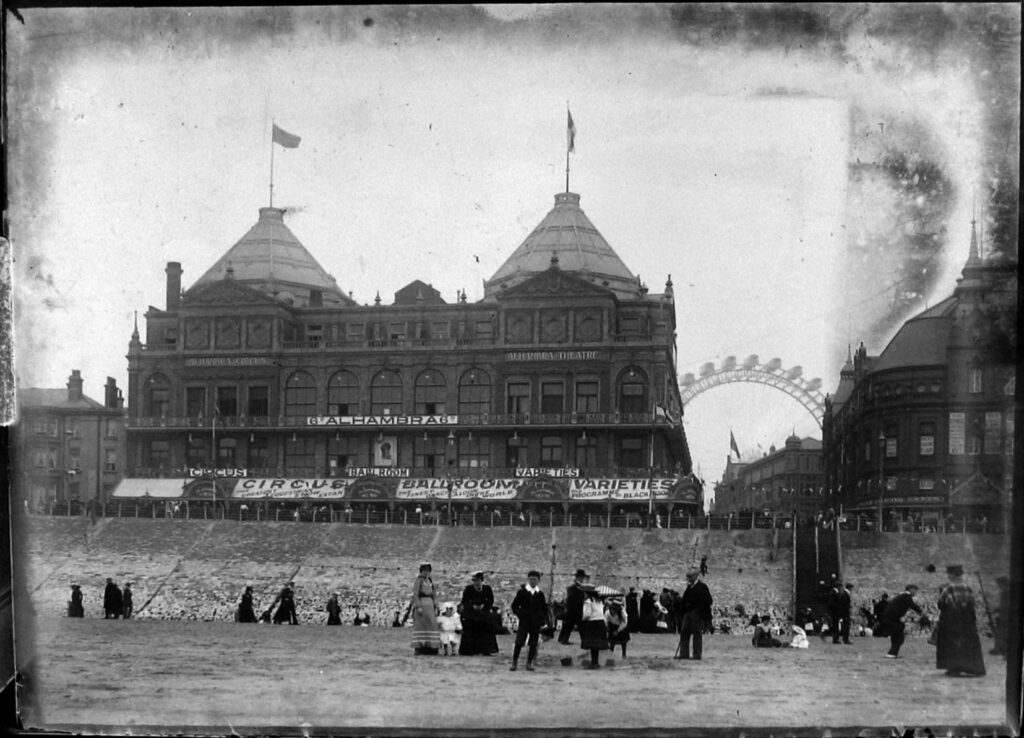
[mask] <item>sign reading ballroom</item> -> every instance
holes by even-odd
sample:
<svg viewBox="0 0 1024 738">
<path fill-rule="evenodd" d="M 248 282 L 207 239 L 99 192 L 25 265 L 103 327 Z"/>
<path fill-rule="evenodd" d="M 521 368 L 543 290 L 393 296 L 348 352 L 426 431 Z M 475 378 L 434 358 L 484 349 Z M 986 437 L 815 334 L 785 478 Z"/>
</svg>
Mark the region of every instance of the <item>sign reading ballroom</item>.
<svg viewBox="0 0 1024 738">
<path fill-rule="evenodd" d="M 410 476 L 411 472 L 409 468 L 401 468 L 397 467 L 393 468 L 383 467 L 348 467 L 343 470 L 346 477 L 354 477 L 373 476 L 385 478 L 406 478 Z"/>
<path fill-rule="evenodd" d="M 350 426 L 354 427 L 375 426 L 435 426 L 454 425 L 458 423 L 458 415 L 382 415 L 380 416 L 307 416 L 307 424 L 311 426 Z"/>
</svg>

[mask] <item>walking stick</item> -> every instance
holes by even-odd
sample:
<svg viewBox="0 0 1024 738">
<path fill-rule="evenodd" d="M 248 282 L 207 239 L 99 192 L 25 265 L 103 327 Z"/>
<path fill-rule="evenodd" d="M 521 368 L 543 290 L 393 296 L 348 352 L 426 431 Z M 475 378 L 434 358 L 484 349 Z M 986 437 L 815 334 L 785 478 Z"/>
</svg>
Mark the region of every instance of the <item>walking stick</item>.
<svg viewBox="0 0 1024 738">
<path fill-rule="evenodd" d="M 983 603 L 993 637 L 996 635 L 996 627 L 989 603 L 985 591 L 980 571 L 975 573 L 979 583 L 980 592 L 982 596 Z"/>
</svg>

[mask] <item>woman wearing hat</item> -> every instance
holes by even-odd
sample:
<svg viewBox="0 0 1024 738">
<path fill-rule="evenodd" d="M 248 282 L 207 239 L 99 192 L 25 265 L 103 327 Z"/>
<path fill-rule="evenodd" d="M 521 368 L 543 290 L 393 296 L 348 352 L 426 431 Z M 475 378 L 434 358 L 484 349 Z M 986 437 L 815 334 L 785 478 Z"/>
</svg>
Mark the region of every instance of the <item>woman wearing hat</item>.
<svg viewBox="0 0 1024 738">
<path fill-rule="evenodd" d="M 253 588 L 250 586 L 246 586 L 237 610 L 236 621 L 242 623 L 256 623 L 257 619 L 255 614 L 253 602 Z"/>
<path fill-rule="evenodd" d="M 440 641 L 438 624 L 436 616 L 436 590 L 431 578 L 432 566 L 424 561 L 419 568 L 419 574 L 414 582 L 410 604 L 410 609 L 413 616 L 413 623 L 412 644 L 417 655 L 438 655 L 440 648 Z"/>
<path fill-rule="evenodd" d="M 471 582 L 463 591 L 460 608 L 463 632 L 458 651 L 459 655 L 492 655 L 498 653 L 498 648 L 491 617 L 491 610 L 494 604 L 494 595 L 490 586 L 484 583 L 484 572 L 478 571 L 472 575 Z"/>
<path fill-rule="evenodd" d="M 937 602 L 940 613 L 937 629 L 936 668 L 945 669 L 947 676 L 982 676 L 986 674 L 976 622 L 975 602 L 972 589 L 963 582 L 963 566 L 953 565 L 946 568 L 950 582 L 942 591 Z"/>
<path fill-rule="evenodd" d="M 79 584 L 74 583 L 70 585 L 71 587 L 71 598 L 68 604 L 67 613 L 68 617 L 84 618 L 84 609 L 82 599 L 82 595 Z"/>
<path fill-rule="evenodd" d="M 584 597 L 582 612 L 582 619 L 580 623 L 581 648 L 590 651 L 591 660 L 587 668 L 594 669 L 599 668 L 598 657 L 600 651 L 609 649 L 608 632 L 605 616 L 605 609 L 595 587 L 590 584 L 581 584 L 580 589 Z"/>
</svg>

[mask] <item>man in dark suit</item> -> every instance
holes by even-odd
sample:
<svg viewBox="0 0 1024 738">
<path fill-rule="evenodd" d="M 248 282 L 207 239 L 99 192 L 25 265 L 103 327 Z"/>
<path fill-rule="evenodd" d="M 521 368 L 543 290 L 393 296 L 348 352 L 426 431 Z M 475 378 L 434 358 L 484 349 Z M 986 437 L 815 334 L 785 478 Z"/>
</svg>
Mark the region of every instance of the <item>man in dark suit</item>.
<svg viewBox="0 0 1024 738">
<path fill-rule="evenodd" d="M 629 592 L 625 598 L 625 605 L 627 617 L 628 628 L 631 633 L 639 632 L 640 624 L 640 618 L 639 597 L 635 588 L 630 587 Z"/>
<path fill-rule="evenodd" d="M 841 639 L 844 644 L 850 645 L 850 622 L 852 611 L 852 584 L 846 583 L 843 588 L 835 587 L 829 603 L 829 613 L 831 618 L 832 642 L 837 645 Z"/>
<path fill-rule="evenodd" d="M 882 622 L 884 633 L 890 637 L 890 648 L 885 657 L 894 659 L 898 658 L 899 650 L 905 639 L 905 629 L 904 618 L 909 610 L 913 610 L 919 615 L 923 612 L 913 599 L 919 588 L 913 584 L 908 584 L 903 592 L 890 600 L 882 614 Z"/>
<path fill-rule="evenodd" d="M 528 574 L 528 583 L 522 586 L 513 600 L 511 608 L 518 621 L 513 654 L 510 670 L 515 671 L 518 667 L 518 661 L 523 645 L 528 642 L 528 650 L 526 670 L 534 671 L 533 663 L 537 655 L 538 643 L 541 629 L 547 624 L 548 614 L 546 599 L 543 592 L 539 587 L 541 575 L 538 571 L 532 570 Z"/>
<path fill-rule="evenodd" d="M 584 595 L 580 589 L 580 585 L 584 583 L 587 578 L 586 572 L 582 569 L 577 569 L 574 576 L 574 580 L 566 590 L 565 610 L 563 616 L 563 624 L 558 638 L 559 644 L 568 645 L 573 628 L 578 626 L 582 619 Z"/>
<path fill-rule="evenodd" d="M 693 644 L 693 660 L 702 660 L 702 638 L 704 630 L 710 626 L 712 617 L 711 606 L 713 602 L 709 589 L 699 578 L 699 568 L 693 567 L 686 572 L 687 586 L 677 602 L 677 607 L 680 623 L 680 639 L 675 658 L 690 659 L 690 641 L 692 636 Z"/>
</svg>

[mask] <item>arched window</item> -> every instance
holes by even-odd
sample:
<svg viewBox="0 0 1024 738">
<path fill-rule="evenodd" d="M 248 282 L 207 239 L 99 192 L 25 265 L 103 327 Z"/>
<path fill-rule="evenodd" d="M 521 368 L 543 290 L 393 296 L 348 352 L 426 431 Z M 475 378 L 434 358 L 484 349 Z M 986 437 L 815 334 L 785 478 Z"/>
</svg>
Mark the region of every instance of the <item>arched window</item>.
<svg viewBox="0 0 1024 738">
<path fill-rule="evenodd" d="M 477 369 L 471 369 L 462 375 L 459 386 L 458 411 L 459 415 L 477 415 L 488 414 L 491 410 L 492 387 L 489 375 L 484 371 Z"/>
<path fill-rule="evenodd" d="M 358 414 L 359 408 L 359 385 L 357 377 L 349 371 L 339 371 L 330 378 L 327 389 L 328 397 L 328 415 L 337 415 L 341 416 Z"/>
<path fill-rule="evenodd" d="M 442 415 L 446 413 L 446 402 L 447 390 L 445 377 L 442 373 L 434 369 L 427 369 L 417 377 L 414 392 L 414 413 L 418 415 Z"/>
<path fill-rule="evenodd" d="M 165 375 L 156 374 L 148 378 L 144 401 L 145 414 L 150 417 L 158 418 L 166 417 L 170 409 L 170 396 L 171 388 L 170 381 Z"/>
<path fill-rule="evenodd" d="M 294 416 L 311 416 L 316 414 L 316 402 L 317 402 L 315 381 L 310 373 L 303 371 L 296 371 L 287 380 L 285 390 L 285 415 Z"/>
<path fill-rule="evenodd" d="M 370 392 L 371 398 L 371 415 L 399 415 L 402 411 L 402 385 L 401 378 L 397 372 L 390 370 L 385 370 L 380 372 L 372 379 Z"/>
<path fill-rule="evenodd" d="M 630 367 L 621 374 L 619 380 L 618 403 L 618 410 L 622 413 L 642 413 L 650 410 L 647 394 L 647 384 L 646 375 L 638 367 Z"/>
</svg>

